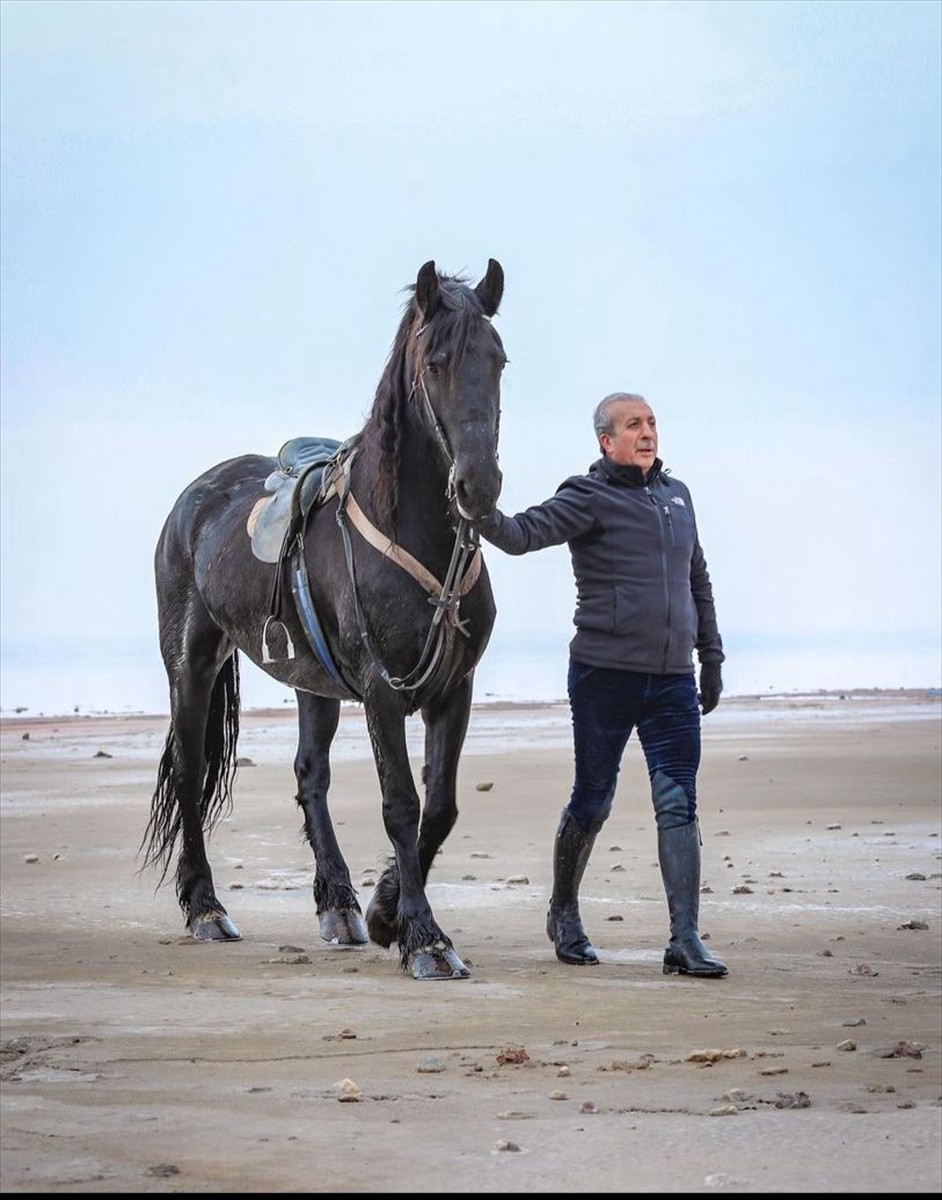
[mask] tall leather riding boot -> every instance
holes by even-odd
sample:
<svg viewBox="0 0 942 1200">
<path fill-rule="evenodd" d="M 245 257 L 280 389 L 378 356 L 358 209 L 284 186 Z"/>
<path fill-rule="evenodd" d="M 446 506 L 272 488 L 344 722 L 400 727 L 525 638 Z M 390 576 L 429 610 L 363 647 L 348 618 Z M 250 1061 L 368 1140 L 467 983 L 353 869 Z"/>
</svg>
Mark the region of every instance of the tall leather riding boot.
<svg viewBox="0 0 942 1200">
<path fill-rule="evenodd" d="M 567 809 L 563 811 L 554 842 L 554 884 L 546 925 L 547 936 L 554 944 L 557 958 L 563 962 L 581 965 L 598 964 L 598 955 L 585 933 L 581 920 L 578 904 L 579 887 L 596 838 L 596 834 L 586 835 L 579 827 Z"/>
<path fill-rule="evenodd" d="M 696 820 L 682 826 L 658 830 L 658 847 L 660 867 L 669 908 L 671 937 L 663 958 L 663 973 L 668 974 L 680 973 L 703 977 L 721 977 L 729 973 L 726 964 L 709 953 L 701 940 L 698 930 L 701 860 L 699 827 Z"/>
</svg>

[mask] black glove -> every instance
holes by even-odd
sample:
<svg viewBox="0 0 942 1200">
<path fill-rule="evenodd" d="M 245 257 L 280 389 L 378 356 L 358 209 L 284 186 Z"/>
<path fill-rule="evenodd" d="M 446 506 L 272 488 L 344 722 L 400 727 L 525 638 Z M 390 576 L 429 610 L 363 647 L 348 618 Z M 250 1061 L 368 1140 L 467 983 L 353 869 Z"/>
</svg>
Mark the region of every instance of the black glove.
<svg viewBox="0 0 942 1200">
<path fill-rule="evenodd" d="M 698 698 L 701 705 L 702 714 L 705 715 L 714 710 L 718 704 L 723 687 L 722 682 L 721 667 L 719 663 L 708 662 L 701 665 L 700 673 Z"/>
</svg>

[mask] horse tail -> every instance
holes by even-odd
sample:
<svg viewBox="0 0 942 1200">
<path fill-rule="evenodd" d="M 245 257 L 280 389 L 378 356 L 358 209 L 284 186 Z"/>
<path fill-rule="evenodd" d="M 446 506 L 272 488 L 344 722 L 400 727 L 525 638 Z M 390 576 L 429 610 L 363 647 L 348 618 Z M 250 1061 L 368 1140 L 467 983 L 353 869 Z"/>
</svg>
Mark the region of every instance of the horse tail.
<svg viewBox="0 0 942 1200">
<path fill-rule="evenodd" d="M 200 823 L 204 832 L 210 832 L 222 817 L 231 811 L 233 786 L 237 768 L 236 750 L 239 731 L 240 697 L 238 651 L 233 651 L 218 673 L 211 693 L 204 738 L 205 775 L 199 802 Z M 154 865 L 161 870 L 158 888 L 166 878 L 174 848 L 182 830 L 182 814 L 175 780 L 176 736 L 172 721 L 157 771 L 157 785 L 152 797 L 150 817 L 139 850 L 144 852 L 143 870 Z"/>
</svg>

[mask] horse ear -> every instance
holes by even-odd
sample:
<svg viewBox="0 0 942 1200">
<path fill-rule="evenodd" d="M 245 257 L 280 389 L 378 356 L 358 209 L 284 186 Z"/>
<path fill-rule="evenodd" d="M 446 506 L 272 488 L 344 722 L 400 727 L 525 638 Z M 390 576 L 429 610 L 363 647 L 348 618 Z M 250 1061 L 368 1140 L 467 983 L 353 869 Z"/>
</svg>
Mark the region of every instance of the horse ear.
<svg viewBox="0 0 942 1200">
<path fill-rule="evenodd" d="M 429 260 L 419 270 L 416 283 L 415 296 L 417 304 L 426 321 L 431 319 L 437 310 L 440 301 L 438 277 L 434 260 Z"/>
<path fill-rule="evenodd" d="M 504 274 L 500 263 L 496 259 L 490 258 L 488 264 L 486 275 L 478 284 L 475 289 L 484 309 L 485 314 L 489 317 L 493 316 L 497 311 L 503 294 L 504 284 Z"/>
</svg>

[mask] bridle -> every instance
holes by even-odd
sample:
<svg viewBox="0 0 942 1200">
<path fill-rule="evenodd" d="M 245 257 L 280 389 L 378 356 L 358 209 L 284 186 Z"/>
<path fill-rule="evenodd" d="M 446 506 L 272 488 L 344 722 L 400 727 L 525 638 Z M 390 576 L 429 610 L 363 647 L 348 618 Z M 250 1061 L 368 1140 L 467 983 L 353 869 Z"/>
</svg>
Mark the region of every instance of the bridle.
<svg viewBox="0 0 942 1200">
<path fill-rule="evenodd" d="M 414 667 L 403 676 L 392 676 L 376 652 L 369 634 L 357 587 L 353 549 L 347 519 L 348 487 L 341 493 L 335 519 L 340 529 L 348 572 L 352 585 L 356 620 L 361 641 L 380 677 L 396 692 L 416 691 L 430 680 L 440 665 L 446 642 L 452 639 L 456 630 L 467 638 L 469 632 L 459 615 L 460 600 L 468 588 L 463 588 L 470 559 L 479 549 L 480 537 L 458 503 L 456 487 L 456 461 L 445 432 L 432 404 L 423 371 L 414 378 L 408 399 L 412 399 L 421 390 L 426 416 L 448 465 L 447 501 L 454 501 L 459 517 L 448 568 L 439 593 L 428 598 L 434 609 L 432 620 L 419 659 Z"/>
<path fill-rule="evenodd" d="M 467 522 L 468 518 L 461 508 L 457 497 L 456 476 L 456 461 L 444 430 L 432 405 L 423 371 L 413 380 L 408 399 L 409 401 L 417 392 L 417 385 L 421 383 L 421 389 L 429 422 L 435 435 L 449 468 L 446 489 L 446 498 L 450 504 L 453 500 L 461 521 Z"/>
</svg>

